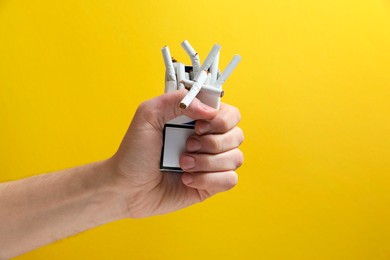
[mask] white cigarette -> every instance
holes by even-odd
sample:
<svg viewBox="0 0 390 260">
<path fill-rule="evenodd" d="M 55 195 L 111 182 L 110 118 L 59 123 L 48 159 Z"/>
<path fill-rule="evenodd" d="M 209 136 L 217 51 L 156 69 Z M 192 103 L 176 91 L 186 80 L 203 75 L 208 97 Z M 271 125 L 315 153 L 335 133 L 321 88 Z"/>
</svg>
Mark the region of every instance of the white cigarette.
<svg viewBox="0 0 390 260">
<path fill-rule="evenodd" d="M 204 69 L 199 75 L 197 79 L 194 83 L 189 91 L 179 104 L 179 107 L 185 109 L 186 109 L 195 98 L 197 94 L 198 94 L 205 82 L 207 78 L 207 73 Z"/>
<path fill-rule="evenodd" d="M 218 54 L 221 48 L 221 46 L 217 44 L 215 44 L 212 49 L 209 53 L 205 60 L 200 68 L 200 69 L 196 75 L 195 74 L 194 81 L 196 81 L 199 76 L 198 74 L 202 73 L 202 71 L 208 70 Z"/>
<path fill-rule="evenodd" d="M 165 88 L 164 93 L 169 93 L 173 92 L 177 90 L 177 86 L 176 82 L 172 81 L 166 81 L 165 84 Z"/>
<path fill-rule="evenodd" d="M 215 84 L 215 86 L 221 87 L 223 84 L 227 79 L 236 67 L 240 61 L 241 59 L 242 58 L 238 55 L 235 55 L 233 58 L 222 73 L 217 80 Z"/>
<path fill-rule="evenodd" d="M 215 44 L 203 63 L 193 80 L 195 81 L 195 83 L 190 90 L 182 100 L 179 104 L 180 108 L 186 109 L 194 99 L 199 92 L 202 87 L 207 79 L 207 71 L 210 67 L 221 48 L 221 46 L 217 44 Z"/>
<path fill-rule="evenodd" d="M 199 71 L 200 65 L 199 55 L 198 54 L 189 43 L 186 39 L 185 41 L 182 42 L 181 45 L 190 58 L 192 63 L 193 69 L 193 70 L 195 73 L 195 74 Z"/>
<path fill-rule="evenodd" d="M 187 89 L 188 85 L 189 87 L 193 87 L 192 86 L 195 82 L 191 80 L 187 79 L 183 79 L 182 81 L 181 79 L 181 83 L 183 83 Z"/>
<path fill-rule="evenodd" d="M 220 52 L 218 52 L 210 68 L 211 77 L 210 84 L 213 85 L 214 85 L 217 79 L 218 73 L 219 60 Z"/>
<path fill-rule="evenodd" d="M 185 65 L 181 63 L 177 63 L 176 72 L 177 70 L 176 76 L 177 74 L 177 88 L 179 89 L 183 89 L 184 87 L 184 83 L 183 85 L 182 80 L 185 80 Z"/>
<path fill-rule="evenodd" d="M 211 85 L 211 80 L 212 76 L 211 78 L 211 73 L 209 73 L 205 83 L 205 85 Z"/>
<path fill-rule="evenodd" d="M 223 97 L 224 93 L 224 92 L 222 89 L 218 88 L 208 85 L 203 85 L 200 91 L 201 93 L 203 92 L 214 95 L 215 96 L 219 97 Z M 193 81 L 183 81 L 185 80 L 181 81 L 184 83 L 186 89 L 189 90 L 191 89 L 194 83 Z"/>
<path fill-rule="evenodd" d="M 168 81 L 172 81 L 176 82 L 176 78 L 175 71 L 170 52 L 168 47 L 166 45 L 163 49 L 162 47 L 162 54 L 163 56 L 166 69 L 166 80 Z"/>
</svg>

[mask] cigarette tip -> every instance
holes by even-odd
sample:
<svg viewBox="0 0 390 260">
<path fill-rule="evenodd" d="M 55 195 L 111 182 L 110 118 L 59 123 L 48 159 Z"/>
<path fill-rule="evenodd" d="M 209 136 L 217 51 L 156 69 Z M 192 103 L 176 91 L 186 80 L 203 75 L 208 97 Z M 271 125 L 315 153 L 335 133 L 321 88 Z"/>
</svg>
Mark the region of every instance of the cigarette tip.
<svg viewBox="0 0 390 260">
<path fill-rule="evenodd" d="M 179 102 L 179 107 L 183 109 L 186 109 L 187 108 L 186 104 L 185 104 L 181 102 L 180 104 Z"/>
</svg>

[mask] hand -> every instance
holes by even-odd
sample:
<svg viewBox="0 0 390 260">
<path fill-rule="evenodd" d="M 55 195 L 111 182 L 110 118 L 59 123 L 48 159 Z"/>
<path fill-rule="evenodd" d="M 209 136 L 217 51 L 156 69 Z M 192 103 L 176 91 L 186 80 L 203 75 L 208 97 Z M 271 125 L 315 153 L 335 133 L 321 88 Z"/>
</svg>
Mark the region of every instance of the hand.
<svg viewBox="0 0 390 260">
<path fill-rule="evenodd" d="M 242 164 L 243 155 L 237 148 L 243 140 L 242 131 L 236 126 L 240 118 L 238 110 L 234 107 L 222 104 L 219 111 L 209 107 L 196 100 L 185 110 L 179 109 L 178 104 L 187 91 L 179 91 L 174 93 L 164 95 L 145 102 L 139 107 L 117 153 L 110 159 L 47 174 L 39 175 L 16 181 L 0 184 L 0 245 L 0 259 L 7 259 L 54 241 L 115 220 L 128 217 L 144 217 L 171 212 L 203 200 L 217 193 L 232 188 L 237 182 L 237 176 L 234 170 Z M 162 132 L 164 123 L 182 114 L 197 120 L 195 127 L 196 134 L 187 139 L 186 152 L 180 157 L 180 165 L 187 173 L 159 172 L 159 165 L 162 143 Z"/>
<path fill-rule="evenodd" d="M 239 112 L 236 108 L 222 103 L 219 111 L 207 106 L 196 99 L 191 104 L 186 110 L 180 109 L 178 104 L 187 91 L 178 91 L 163 95 L 145 102 L 140 105 L 124 138 L 117 152 L 109 161 L 113 168 L 118 185 L 118 190 L 124 197 L 127 204 L 127 217 L 138 218 L 171 212 L 204 200 L 217 193 L 228 190 L 235 186 L 238 178 L 235 171 L 243 162 L 243 155 L 238 147 L 244 139 L 242 130 L 236 126 L 241 118 Z M 162 144 L 162 135 L 164 123 L 180 115 L 185 115 L 197 120 L 195 127 L 196 134 L 188 138 L 186 145 L 186 152 L 180 157 L 180 165 L 186 172 L 182 174 L 170 172 L 160 172 L 159 166 Z"/>
</svg>

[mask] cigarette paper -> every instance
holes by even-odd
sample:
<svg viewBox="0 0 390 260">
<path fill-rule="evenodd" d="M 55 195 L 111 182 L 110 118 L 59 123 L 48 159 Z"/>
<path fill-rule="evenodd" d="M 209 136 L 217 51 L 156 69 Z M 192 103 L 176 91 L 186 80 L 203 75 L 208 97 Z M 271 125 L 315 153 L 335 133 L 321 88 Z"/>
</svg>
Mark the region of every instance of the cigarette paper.
<svg viewBox="0 0 390 260">
<path fill-rule="evenodd" d="M 221 97 L 223 97 L 224 93 L 224 91 L 222 89 L 218 88 L 208 85 L 203 85 L 200 91 L 200 93 L 204 92 L 210 94 L 214 96 Z M 186 85 L 185 83 L 185 87 L 188 91 L 189 90 L 192 88 L 193 84 L 191 84 L 192 82 L 188 82 L 188 80 Z M 189 84 L 187 83 L 191 83 Z"/>
<path fill-rule="evenodd" d="M 219 60 L 220 52 L 218 52 L 210 68 L 211 77 L 210 82 L 211 85 L 214 85 L 217 79 L 218 73 Z"/>
<path fill-rule="evenodd" d="M 189 87 L 193 87 L 192 86 L 195 82 L 191 80 L 187 79 L 183 79 L 182 81 L 181 79 L 181 84 L 182 82 L 185 86 L 185 88 Z"/>
<path fill-rule="evenodd" d="M 177 70 L 176 76 L 177 74 L 177 87 L 179 90 L 184 88 L 184 83 L 183 85 L 182 80 L 185 80 L 185 65 L 181 63 L 177 63 L 176 72 Z"/>
<path fill-rule="evenodd" d="M 205 85 L 212 85 L 211 82 L 211 73 L 209 73 L 205 83 Z"/>
<path fill-rule="evenodd" d="M 182 42 L 181 45 L 190 58 L 192 63 L 193 69 L 195 73 L 195 74 L 199 71 L 200 67 L 200 62 L 198 53 L 197 53 L 189 43 L 186 39 L 185 41 Z"/>
<path fill-rule="evenodd" d="M 240 62 L 241 58 L 239 55 L 235 55 L 233 58 L 222 73 L 217 80 L 215 84 L 215 86 L 221 87 L 223 84 L 227 79 L 233 71 L 238 64 Z"/>
<path fill-rule="evenodd" d="M 207 73 L 204 69 L 199 75 L 197 79 L 194 83 L 189 91 L 179 104 L 179 107 L 185 109 L 186 109 L 195 98 L 197 94 L 198 94 L 205 82 L 207 78 Z"/>
<path fill-rule="evenodd" d="M 177 90 L 177 86 L 176 82 L 172 81 L 166 81 L 165 85 L 165 89 L 164 93 L 169 93 L 173 92 Z"/>
<path fill-rule="evenodd" d="M 170 52 L 168 47 L 166 45 L 163 49 L 162 47 L 162 53 L 166 69 L 166 80 L 168 81 L 172 81 L 176 82 L 176 78 L 175 71 Z"/>
<path fill-rule="evenodd" d="M 206 70 L 208 70 L 218 54 L 221 48 L 221 46 L 217 44 L 215 44 L 212 49 L 209 53 L 202 65 L 200 69 L 196 75 L 195 74 L 194 81 L 197 81 L 197 79 L 199 76 L 199 74 Z"/>
</svg>

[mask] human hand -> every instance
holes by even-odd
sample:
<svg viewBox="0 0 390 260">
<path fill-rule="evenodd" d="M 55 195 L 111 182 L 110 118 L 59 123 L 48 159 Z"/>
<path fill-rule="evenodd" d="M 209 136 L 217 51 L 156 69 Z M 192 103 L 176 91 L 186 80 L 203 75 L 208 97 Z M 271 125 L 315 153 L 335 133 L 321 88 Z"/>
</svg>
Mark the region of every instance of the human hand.
<svg viewBox="0 0 390 260">
<path fill-rule="evenodd" d="M 109 161 L 115 177 L 118 191 L 125 199 L 128 211 L 126 217 L 138 218 L 171 212 L 204 200 L 217 193 L 228 190 L 235 186 L 237 182 L 237 175 L 235 171 L 243 162 L 243 154 L 238 148 L 244 139 L 242 130 L 236 126 L 240 120 L 240 113 L 236 108 L 222 103 L 219 111 L 208 106 L 195 99 L 188 108 L 184 110 L 179 108 L 178 104 L 187 92 L 185 90 L 163 95 L 145 102 L 140 105 L 122 142 L 117 152 Z M 164 124 L 168 121 L 180 115 L 185 115 L 197 120 L 195 127 L 196 134 L 188 138 L 186 145 L 186 152 L 180 157 L 180 167 L 187 172 L 181 174 L 170 172 L 160 172 L 159 165 L 163 140 L 162 135 Z"/>
<path fill-rule="evenodd" d="M 240 119 L 240 115 L 237 109 L 224 103 L 218 111 L 203 104 L 196 98 L 185 111 L 177 106 L 187 91 L 177 91 L 147 101 L 140 105 L 124 138 L 116 154 L 109 159 L 51 173 L 0 184 L 0 244 L 0 259 L 7 259 L 60 239 L 111 221 L 127 217 L 138 218 L 171 212 L 201 201 L 215 194 L 232 188 L 237 182 L 237 174 L 233 171 L 243 163 L 243 155 L 237 148 L 243 140 L 242 131 L 236 126 Z M 162 132 L 165 122 L 183 114 L 197 120 L 195 127 L 196 134 L 187 139 L 186 152 L 180 157 L 180 165 L 186 172 L 182 174 L 171 172 L 160 172 L 159 165 L 162 143 Z"/>
</svg>

